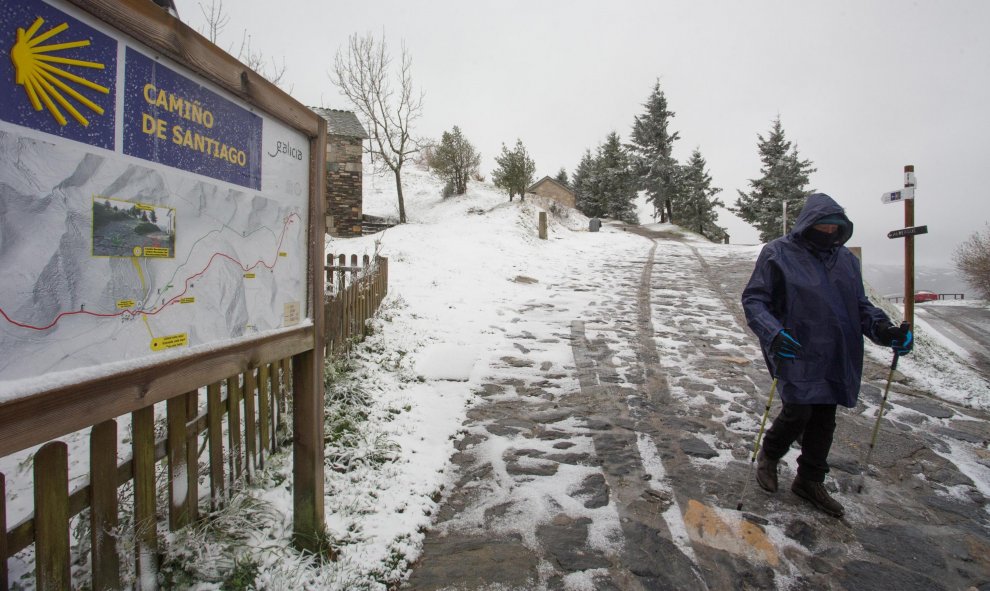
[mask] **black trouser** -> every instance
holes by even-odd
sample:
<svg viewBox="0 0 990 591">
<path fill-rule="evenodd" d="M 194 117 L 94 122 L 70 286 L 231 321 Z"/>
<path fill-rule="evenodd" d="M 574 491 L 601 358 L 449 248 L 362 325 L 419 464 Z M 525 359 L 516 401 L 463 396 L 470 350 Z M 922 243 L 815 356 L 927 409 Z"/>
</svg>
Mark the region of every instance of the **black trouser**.
<svg viewBox="0 0 990 591">
<path fill-rule="evenodd" d="M 793 442 L 802 437 L 801 454 L 798 459 L 798 476 L 804 480 L 823 483 L 829 470 L 827 459 L 833 439 L 833 434 L 835 427 L 836 404 L 821 404 L 805 405 L 784 403 L 781 411 L 765 434 L 763 448 L 765 455 L 772 460 L 778 460 L 784 456 Z"/>
</svg>

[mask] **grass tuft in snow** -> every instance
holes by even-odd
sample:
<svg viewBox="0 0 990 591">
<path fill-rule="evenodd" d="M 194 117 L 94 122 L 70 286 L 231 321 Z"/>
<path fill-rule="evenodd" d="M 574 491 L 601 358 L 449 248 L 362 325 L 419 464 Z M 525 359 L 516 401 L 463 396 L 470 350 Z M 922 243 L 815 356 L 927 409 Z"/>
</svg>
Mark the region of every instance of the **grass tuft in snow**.
<svg viewBox="0 0 990 591">
<path fill-rule="evenodd" d="M 326 384 L 325 421 L 325 464 L 336 472 L 346 473 L 362 465 L 379 465 L 396 458 L 397 445 L 381 433 L 375 433 L 366 428 L 371 411 L 372 399 L 365 387 L 366 383 L 355 374 L 353 360 L 349 358 L 328 360 L 325 373 Z"/>
</svg>

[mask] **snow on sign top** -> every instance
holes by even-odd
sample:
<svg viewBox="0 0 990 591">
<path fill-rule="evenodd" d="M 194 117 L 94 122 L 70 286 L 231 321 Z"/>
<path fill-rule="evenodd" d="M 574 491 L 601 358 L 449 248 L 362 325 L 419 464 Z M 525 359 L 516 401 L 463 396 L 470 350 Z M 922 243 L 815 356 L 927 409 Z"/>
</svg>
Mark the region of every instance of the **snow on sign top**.
<svg viewBox="0 0 990 591">
<path fill-rule="evenodd" d="M 63 2 L 0 0 L 0 73 L 0 209 L 3 213 L 4 245 L 0 257 L 0 386 L 62 372 L 114 366 L 119 362 L 154 358 L 167 351 L 247 338 L 297 325 L 310 316 L 307 304 L 309 141 L 303 134 L 260 112 L 181 65 L 165 58 Z M 41 79 L 64 81 L 39 87 L 33 82 Z"/>
<path fill-rule="evenodd" d="M 915 191 L 913 187 L 906 187 L 896 191 L 887 192 L 882 195 L 882 203 L 886 204 L 900 202 L 906 200 L 913 200 Z"/>
</svg>

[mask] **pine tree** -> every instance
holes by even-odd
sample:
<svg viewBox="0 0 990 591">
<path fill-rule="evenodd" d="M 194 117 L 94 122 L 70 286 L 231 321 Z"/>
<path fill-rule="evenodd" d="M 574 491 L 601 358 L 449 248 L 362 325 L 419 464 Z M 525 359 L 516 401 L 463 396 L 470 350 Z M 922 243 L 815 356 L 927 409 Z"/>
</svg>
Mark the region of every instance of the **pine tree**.
<svg viewBox="0 0 990 591">
<path fill-rule="evenodd" d="M 567 171 L 563 166 L 559 171 L 555 177 L 555 180 L 566 186 L 570 185 Z"/>
<path fill-rule="evenodd" d="M 699 150 L 695 148 L 688 163 L 680 168 L 679 179 L 680 192 L 679 197 L 679 225 L 695 232 L 715 242 L 722 242 L 726 236 L 726 229 L 717 225 L 717 207 L 723 207 L 724 203 L 714 196 L 723 189 L 711 186 L 711 177 L 705 169 L 707 165 Z"/>
<path fill-rule="evenodd" d="M 481 156 L 464 136 L 458 126 L 454 126 L 451 132 L 444 132 L 439 143 L 432 151 L 428 158 L 428 164 L 436 176 L 445 181 L 451 187 L 453 195 L 463 195 L 466 191 L 467 183 L 472 174 L 477 173 L 480 165 Z"/>
<path fill-rule="evenodd" d="M 659 215 L 661 222 L 673 222 L 676 183 L 677 163 L 672 154 L 673 143 L 680 138 L 678 133 L 669 131 L 670 119 L 676 115 L 667 108 L 667 101 L 658 81 L 644 106 L 645 112 L 641 115 L 635 117 L 630 146 L 638 181 L 638 187 L 647 192 L 647 201 L 654 206 L 654 220 Z"/>
<path fill-rule="evenodd" d="M 591 213 L 597 210 L 597 206 L 592 198 L 590 179 L 594 166 L 594 160 L 590 150 L 586 150 L 572 176 L 570 188 L 575 192 L 575 207 L 584 214 L 590 217 L 595 217 L 601 213 Z"/>
<path fill-rule="evenodd" d="M 523 201 L 526 189 L 532 184 L 535 170 L 535 164 L 528 154 L 521 140 L 517 139 L 516 147 L 510 152 L 503 143 L 501 154 L 495 158 L 498 167 L 492 174 L 493 181 L 496 186 L 509 192 L 510 202 L 517 193 Z"/>
<path fill-rule="evenodd" d="M 634 224 L 640 223 L 635 210 L 636 178 L 631 166 L 630 158 L 622 146 L 619 135 L 614 132 L 607 136 L 603 144 L 599 146 L 590 168 L 586 185 L 589 193 L 585 200 L 588 210 L 582 210 L 585 215 L 597 217 L 606 217 Z"/>
<path fill-rule="evenodd" d="M 752 189 L 748 194 L 741 191 L 731 211 L 760 231 L 760 241 L 767 242 L 780 236 L 782 231 L 783 204 L 787 203 L 787 229 L 791 228 L 804 204 L 804 199 L 811 190 L 807 189 L 810 174 L 816 171 L 810 160 L 800 160 L 796 146 L 786 140 L 779 116 L 774 121 L 769 136 L 765 138 L 760 134 L 758 146 L 762 163 L 761 178 L 749 181 Z"/>
</svg>

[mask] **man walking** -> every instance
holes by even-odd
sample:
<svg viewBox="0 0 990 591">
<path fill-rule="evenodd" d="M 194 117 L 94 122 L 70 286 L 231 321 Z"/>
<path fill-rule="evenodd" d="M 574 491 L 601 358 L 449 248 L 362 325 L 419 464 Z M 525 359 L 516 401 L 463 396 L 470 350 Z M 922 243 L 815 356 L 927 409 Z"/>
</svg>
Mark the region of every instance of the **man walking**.
<svg viewBox="0 0 990 591">
<path fill-rule="evenodd" d="M 863 368 L 864 336 L 903 355 L 910 352 L 914 338 L 907 324 L 896 328 L 883 311 L 871 304 L 865 295 L 859 261 L 844 245 L 852 235 L 853 225 L 839 205 L 830 196 L 819 193 L 808 196 L 792 232 L 767 244 L 760 253 L 750 280 L 742 294 L 742 302 L 749 327 L 759 338 L 768 368 L 777 379 L 783 408 L 767 432 L 757 459 L 757 483 L 766 491 L 777 492 L 777 463 L 800 436 L 801 453 L 791 491 L 831 516 L 842 517 L 844 507 L 829 495 L 823 484 L 829 469 L 827 460 L 833 438 L 837 405 L 856 406 Z"/>
</svg>

